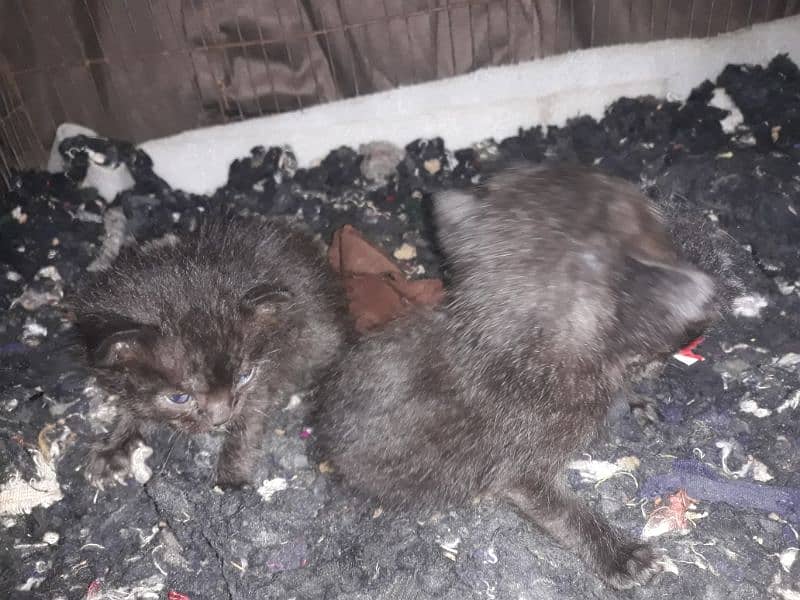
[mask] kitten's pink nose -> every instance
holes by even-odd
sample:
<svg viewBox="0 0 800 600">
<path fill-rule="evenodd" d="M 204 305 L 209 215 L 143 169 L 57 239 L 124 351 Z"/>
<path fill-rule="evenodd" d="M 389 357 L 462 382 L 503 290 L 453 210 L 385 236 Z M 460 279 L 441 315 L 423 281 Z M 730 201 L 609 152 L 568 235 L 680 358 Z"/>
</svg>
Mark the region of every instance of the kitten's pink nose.
<svg viewBox="0 0 800 600">
<path fill-rule="evenodd" d="M 212 392 L 205 397 L 205 401 L 202 407 L 203 412 L 213 426 L 217 426 L 222 425 L 229 421 L 232 413 L 231 404 L 231 397 L 229 392 L 224 391 Z"/>
</svg>

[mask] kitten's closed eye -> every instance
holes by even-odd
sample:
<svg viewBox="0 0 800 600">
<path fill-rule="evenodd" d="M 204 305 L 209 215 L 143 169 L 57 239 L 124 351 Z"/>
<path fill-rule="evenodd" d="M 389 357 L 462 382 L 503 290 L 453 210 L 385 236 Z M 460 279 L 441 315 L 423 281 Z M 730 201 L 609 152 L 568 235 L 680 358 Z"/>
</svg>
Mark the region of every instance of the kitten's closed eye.
<svg viewBox="0 0 800 600">
<path fill-rule="evenodd" d="M 175 404 L 185 404 L 191 399 L 191 395 L 186 393 L 176 393 L 174 394 L 168 394 L 167 399 L 171 402 Z"/>
</svg>

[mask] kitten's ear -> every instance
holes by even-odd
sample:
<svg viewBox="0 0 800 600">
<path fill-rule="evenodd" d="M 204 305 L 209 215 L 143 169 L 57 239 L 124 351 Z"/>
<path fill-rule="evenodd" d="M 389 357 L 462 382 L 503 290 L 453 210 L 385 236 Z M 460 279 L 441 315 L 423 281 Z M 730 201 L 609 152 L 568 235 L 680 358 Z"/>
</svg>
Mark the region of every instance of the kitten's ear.
<svg viewBox="0 0 800 600">
<path fill-rule="evenodd" d="M 246 292 L 241 299 L 239 304 L 239 308 L 241 312 L 247 315 L 273 315 L 289 304 L 294 300 L 294 295 L 287 289 L 269 284 L 259 284 Z"/>
<path fill-rule="evenodd" d="M 156 334 L 155 328 L 147 327 L 138 327 L 140 328 L 117 331 L 101 340 L 91 351 L 91 358 L 95 365 L 107 368 L 131 366 L 147 362 L 152 354 L 152 349 Z"/>
<path fill-rule="evenodd" d="M 652 350 L 663 352 L 675 350 L 689 338 L 696 337 L 718 317 L 715 284 L 709 276 L 687 264 L 665 264 L 640 256 L 628 256 L 626 260 L 625 279 L 619 317 L 621 329 L 628 343 L 638 347 L 632 350 Z"/>
</svg>

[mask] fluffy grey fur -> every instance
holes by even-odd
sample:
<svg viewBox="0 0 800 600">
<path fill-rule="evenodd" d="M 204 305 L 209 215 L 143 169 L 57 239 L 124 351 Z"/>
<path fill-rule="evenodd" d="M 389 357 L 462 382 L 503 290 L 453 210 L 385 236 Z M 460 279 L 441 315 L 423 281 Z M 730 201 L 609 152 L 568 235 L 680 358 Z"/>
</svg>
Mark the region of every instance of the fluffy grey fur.
<svg viewBox="0 0 800 600">
<path fill-rule="evenodd" d="M 91 478 L 103 480 L 127 470 L 131 446 L 140 439 L 142 425 L 162 422 L 189 434 L 223 428 L 227 433 L 218 464 L 218 484 L 236 486 L 248 482 L 269 412 L 292 391 L 310 384 L 318 372 L 337 356 L 346 331 L 343 295 L 336 280 L 311 239 L 273 222 L 218 217 L 205 222 L 198 231 L 171 244 L 151 245 L 125 251 L 111 268 L 85 284 L 73 302 L 77 329 L 84 343 L 91 368 L 106 391 L 118 395 L 120 415 L 112 434 L 95 448 L 87 470 Z"/>
<path fill-rule="evenodd" d="M 634 186 L 581 167 L 516 167 L 500 173 L 472 192 L 445 192 L 435 199 L 434 212 L 442 248 L 452 266 L 453 280 L 445 307 L 418 311 L 382 331 L 364 337 L 318 386 L 316 423 L 321 453 L 350 486 L 396 509 L 464 504 L 478 494 L 501 496 L 566 547 L 577 553 L 613 588 L 626 588 L 646 582 L 658 570 L 655 553 L 649 546 L 626 538 L 572 496 L 563 482 L 563 468 L 569 456 L 599 428 L 630 364 L 669 354 L 718 317 L 716 281 L 680 257 L 657 210 Z"/>
</svg>

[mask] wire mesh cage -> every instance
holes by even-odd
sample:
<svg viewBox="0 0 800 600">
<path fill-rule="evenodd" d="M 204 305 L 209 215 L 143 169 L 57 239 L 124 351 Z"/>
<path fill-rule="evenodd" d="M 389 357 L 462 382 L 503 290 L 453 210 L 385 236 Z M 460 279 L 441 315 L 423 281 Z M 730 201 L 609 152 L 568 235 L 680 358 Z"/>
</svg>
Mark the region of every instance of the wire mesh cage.
<svg viewBox="0 0 800 600">
<path fill-rule="evenodd" d="M 465 73 L 485 66 L 510 64 L 589 47 L 679 37 L 710 36 L 800 12 L 799 0 L 473 0 L 91 0 L 4 0 L 0 5 L 0 185 L 10 186 L 13 170 L 44 164 L 57 126 L 63 122 L 77 122 L 106 135 L 138 142 L 191 128 L 306 108 L 315 104 Z"/>
</svg>

